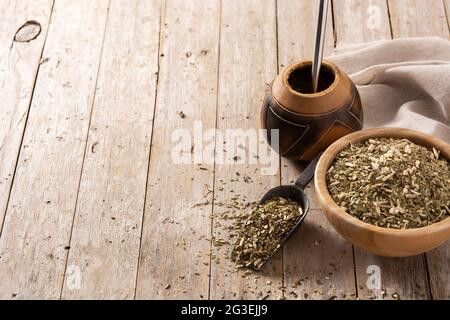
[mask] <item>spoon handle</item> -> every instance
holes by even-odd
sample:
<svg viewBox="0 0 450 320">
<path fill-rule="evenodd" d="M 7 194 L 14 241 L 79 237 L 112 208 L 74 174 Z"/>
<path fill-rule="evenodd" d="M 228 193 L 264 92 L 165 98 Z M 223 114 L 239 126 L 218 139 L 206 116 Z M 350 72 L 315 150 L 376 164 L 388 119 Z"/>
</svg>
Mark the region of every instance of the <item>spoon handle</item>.
<svg viewBox="0 0 450 320">
<path fill-rule="evenodd" d="M 316 93 L 318 89 L 318 85 L 320 72 L 324 49 L 324 43 L 326 31 L 326 26 L 327 16 L 329 4 L 329 0 L 318 0 L 317 26 L 315 37 L 315 46 L 312 67 L 312 82 L 313 92 Z"/>
<path fill-rule="evenodd" d="M 295 186 L 303 190 L 305 189 L 305 188 L 312 179 L 314 176 L 316 167 L 323 153 L 324 152 L 320 152 L 309 164 L 306 168 L 301 174 L 298 178 L 295 183 Z"/>
</svg>

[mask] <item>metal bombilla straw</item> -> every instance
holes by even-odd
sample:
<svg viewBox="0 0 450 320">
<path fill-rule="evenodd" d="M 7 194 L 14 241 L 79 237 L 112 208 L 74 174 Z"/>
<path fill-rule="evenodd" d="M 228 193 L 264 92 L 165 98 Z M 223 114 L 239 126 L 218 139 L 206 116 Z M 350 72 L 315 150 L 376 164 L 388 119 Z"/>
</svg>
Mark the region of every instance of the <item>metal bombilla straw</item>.
<svg viewBox="0 0 450 320">
<path fill-rule="evenodd" d="M 326 31 L 327 16 L 329 4 L 329 0 L 318 0 L 317 26 L 315 37 L 315 45 L 312 66 L 312 83 L 313 93 L 316 93 L 318 91 L 318 87 L 320 71 L 323 57 L 324 49 L 324 43 Z"/>
</svg>

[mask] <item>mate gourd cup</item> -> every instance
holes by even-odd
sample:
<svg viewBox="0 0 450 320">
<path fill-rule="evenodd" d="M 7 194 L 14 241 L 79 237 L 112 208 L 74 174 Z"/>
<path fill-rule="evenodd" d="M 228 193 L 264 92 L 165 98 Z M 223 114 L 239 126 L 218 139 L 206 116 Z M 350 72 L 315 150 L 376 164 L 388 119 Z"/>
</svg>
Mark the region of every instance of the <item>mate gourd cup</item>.
<svg viewBox="0 0 450 320">
<path fill-rule="evenodd" d="M 275 78 L 263 100 L 261 114 L 261 120 L 262 128 L 267 129 L 267 140 L 272 146 L 272 138 L 271 129 L 279 129 L 279 146 L 276 151 L 282 156 L 297 161 L 311 161 L 319 152 L 323 151 L 334 142 L 343 136 L 362 129 L 363 113 L 360 97 L 356 87 L 347 75 L 331 62 L 323 61 L 319 81 L 319 88 L 317 93 L 312 93 L 311 61 L 303 60 L 289 67 Z"/>
</svg>

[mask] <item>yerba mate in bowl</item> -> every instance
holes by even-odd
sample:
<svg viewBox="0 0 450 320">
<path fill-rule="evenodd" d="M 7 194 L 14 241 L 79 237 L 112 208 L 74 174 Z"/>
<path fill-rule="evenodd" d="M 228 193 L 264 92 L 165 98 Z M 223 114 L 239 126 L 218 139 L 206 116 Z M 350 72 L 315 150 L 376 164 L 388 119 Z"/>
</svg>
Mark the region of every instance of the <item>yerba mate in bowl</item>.
<svg viewBox="0 0 450 320">
<path fill-rule="evenodd" d="M 250 268 L 256 270 L 260 270 L 264 264 L 280 247 L 285 239 L 297 224 L 304 213 L 300 204 L 292 200 L 276 197 L 253 207 L 250 213 L 241 217 L 236 226 L 239 230 L 237 239 L 233 249 L 231 257 L 236 263 L 237 268 Z"/>
<path fill-rule="evenodd" d="M 450 157 L 450 145 L 442 140 L 414 130 L 398 128 L 378 128 L 356 132 L 338 140 L 325 151 L 318 164 L 315 175 L 315 185 L 317 197 L 321 207 L 329 222 L 340 235 L 358 247 L 381 256 L 398 257 L 417 255 L 439 246 L 450 238 L 450 220 L 448 210 L 448 190 L 449 184 L 445 177 Z M 378 144 L 383 144 L 382 149 Z"/>
<path fill-rule="evenodd" d="M 382 138 L 375 138 L 356 144 L 352 144 L 347 148 L 341 151 L 327 173 L 327 185 L 334 201 L 348 213 L 362 221 L 381 227 L 400 229 L 407 229 L 424 227 L 442 221 L 450 216 L 450 164 L 440 157 L 440 152 L 434 148 L 430 149 L 413 143 L 406 139 Z"/>
</svg>

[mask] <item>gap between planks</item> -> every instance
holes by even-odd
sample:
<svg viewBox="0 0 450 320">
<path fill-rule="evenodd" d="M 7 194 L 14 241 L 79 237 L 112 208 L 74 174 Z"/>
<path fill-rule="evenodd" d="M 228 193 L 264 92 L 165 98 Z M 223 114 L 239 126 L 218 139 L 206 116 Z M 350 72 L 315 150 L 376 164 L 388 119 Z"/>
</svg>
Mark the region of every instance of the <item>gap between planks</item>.
<svg viewBox="0 0 450 320">
<path fill-rule="evenodd" d="M 275 40 L 276 48 L 275 52 L 276 56 L 276 70 L 278 75 L 280 72 L 280 66 L 279 59 L 280 61 L 279 52 L 279 15 L 278 8 L 279 0 L 274 0 L 275 20 Z M 285 270 L 284 251 L 285 249 L 283 245 L 280 250 L 281 260 L 281 284 L 284 289 L 285 286 Z M 279 164 L 278 168 L 279 176 L 279 185 L 281 186 L 283 182 L 282 179 L 282 158 L 280 154 L 278 157 Z M 281 293 L 283 298 L 286 298 L 286 294 L 283 289 Z"/>
<path fill-rule="evenodd" d="M 75 201 L 75 205 L 74 209 L 72 222 L 70 230 L 69 239 L 69 248 L 72 243 L 72 239 L 75 220 L 75 216 L 77 212 L 79 197 L 80 188 L 83 174 L 84 165 L 85 163 L 88 146 L 89 133 L 91 129 L 92 118 L 93 110 L 95 107 L 95 98 L 97 93 L 97 89 L 100 70 L 102 60 L 103 52 L 105 41 L 105 37 L 107 29 L 109 17 L 109 12 L 111 4 L 111 0 L 108 0 L 108 3 L 104 28 L 102 42 L 100 52 L 99 60 L 97 68 L 95 83 L 94 87 L 96 88 L 94 91 L 91 104 L 92 106 L 89 115 L 88 126 L 88 130 L 86 131 L 85 144 L 79 179 Z M 62 299 L 65 281 L 66 281 L 66 276 L 67 268 L 69 257 L 70 252 L 67 252 L 65 259 L 65 263 L 63 275 L 63 279 L 61 285 L 60 295 L 60 299 Z"/>
<path fill-rule="evenodd" d="M 219 0 L 219 26 L 218 31 L 217 54 L 217 66 L 216 73 L 217 71 L 216 80 L 216 90 L 215 113 L 215 120 L 214 129 L 217 130 L 218 122 L 218 111 L 220 88 L 219 84 L 220 76 L 220 60 L 221 44 L 222 22 L 222 1 L 224 0 Z M 214 225 L 214 217 L 215 216 L 211 215 L 210 228 L 210 256 L 209 263 L 208 300 L 212 299 L 211 298 L 211 277 L 213 258 L 212 260 L 213 247 Z M 216 202 L 215 198 L 216 192 L 216 182 L 215 178 L 216 166 L 216 159 L 214 159 L 213 169 L 212 196 L 211 212 L 214 212 Z M 214 146 L 214 150 L 218 149 L 217 148 L 217 139 L 215 139 Z"/>
<path fill-rule="evenodd" d="M 139 275 L 139 269 L 141 256 L 143 232 L 145 215 L 146 209 L 145 211 L 147 201 L 149 177 L 150 169 L 150 161 L 151 157 L 153 136 L 154 130 L 154 125 L 152 128 L 150 139 L 150 145 L 148 157 L 147 174 L 145 186 L 145 195 L 144 200 L 143 213 L 141 223 L 141 232 L 139 244 L 138 256 L 138 260 L 136 273 L 134 293 L 133 299 L 136 299 Z M 156 105 L 158 96 L 158 92 L 160 73 L 161 57 L 161 53 L 162 33 L 164 17 L 165 16 L 166 0 L 161 0 L 160 5 L 159 28 L 159 39 L 157 52 L 158 56 L 157 61 L 157 71 L 155 89 L 155 95 L 153 103 L 153 123 L 155 122 L 156 116 Z"/>
</svg>

